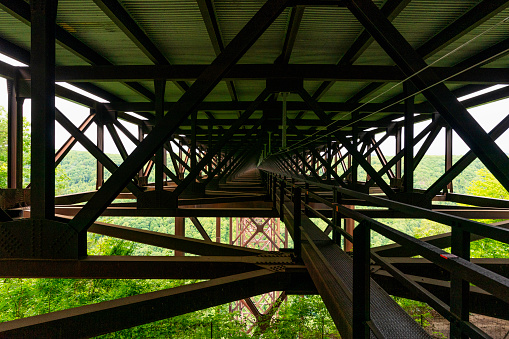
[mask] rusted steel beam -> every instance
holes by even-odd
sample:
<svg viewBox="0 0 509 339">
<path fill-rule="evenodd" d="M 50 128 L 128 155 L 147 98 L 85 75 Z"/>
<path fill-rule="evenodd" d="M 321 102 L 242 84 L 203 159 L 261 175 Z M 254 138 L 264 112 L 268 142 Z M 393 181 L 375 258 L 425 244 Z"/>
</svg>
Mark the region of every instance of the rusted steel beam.
<svg viewBox="0 0 509 339">
<path fill-rule="evenodd" d="M 245 123 L 254 112 L 257 107 L 265 100 L 268 95 L 268 91 L 264 89 L 253 102 L 248 109 L 242 113 L 237 122 L 228 129 L 224 134 L 221 139 L 217 141 L 200 162 L 190 169 L 189 173 L 174 191 L 177 195 L 183 192 L 190 183 L 195 180 L 200 171 L 212 160 L 213 156 L 221 151 L 221 148 L 225 146 L 229 140 Z M 264 119 L 260 119 L 258 123 L 253 126 L 245 136 L 246 140 L 250 138 L 253 133 L 257 131 L 258 127 L 262 123 Z"/>
<path fill-rule="evenodd" d="M 476 156 L 472 150 L 470 150 L 453 165 L 452 165 L 450 169 L 448 170 L 438 179 L 426 190 L 425 194 L 428 198 L 432 198 L 437 194 L 450 182 L 466 168 L 471 163 L 475 160 Z M 509 114 L 498 124 L 489 132 L 489 136 L 495 140 L 497 140 L 509 127 Z"/>
<path fill-rule="evenodd" d="M 133 19 L 120 3 L 115 0 L 94 0 L 95 4 L 127 35 L 154 64 L 164 64 L 168 65 L 170 64 L 168 60 L 160 51 Z"/>
<path fill-rule="evenodd" d="M 347 338 L 352 338 L 352 263 L 351 258 L 336 245 L 306 217 L 302 215 L 302 231 L 303 236 L 302 255 L 305 264 L 308 268 L 310 275 L 325 303 L 341 335 Z M 381 331 L 390 331 L 394 337 L 406 337 L 410 330 L 413 337 L 421 336 L 424 332 L 390 297 L 373 282 L 371 282 L 371 293 L 376 302 L 372 309 L 371 317 Z M 285 218 L 285 224 L 291 228 L 292 217 L 289 213 L 294 207 L 287 203 Z M 389 313 L 392 319 L 399 319 L 399 321 L 388 324 L 385 320 Z M 382 302 L 384 307 L 375 306 Z"/>
<path fill-rule="evenodd" d="M 18 61 L 28 65 L 30 64 L 30 51 L 24 49 L 0 37 L 0 52 Z M 84 96 L 60 86 L 56 86 L 56 95 L 65 99 L 76 102 L 87 107 L 93 107 L 95 101 Z M 89 83 L 79 83 L 77 82 L 72 85 L 98 96 L 106 100 L 113 102 L 117 101 L 122 102 L 120 98 L 96 86 Z M 13 72 L 15 68 L 0 61 L 0 69 L 9 66 L 6 71 L 12 75 L 7 78 L 13 78 L 16 76 Z M 16 6 L 18 2 L 14 2 L 11 6 Z M 28 13 L 23 15 L 29 17 Z M 27 5 L 22 4 L 22 7 Z M 2 1 L 4 4 L 6 1 Z"/>
<path fill-rule="evenodd" d="M 339 66 L 324 64 L 291 64 L 282 68 L 277 65 L 263 64 L 246 64 L 234 66 L 225 76 L 223 80 L 228 82 L 236 79 L 245 80 L 264 80 L 268 78 L 277 79 L 299 78 L 309 81 L 323 80 L 331 82 L 357 81 L 361 82 L 374 81 L 373 85 L 380 87 L 386 82 L 399 82 L 405 80 L 404 73 L 395 66 L 375 66 L 371 65 Z M 129 80 L 148 81 L 162 77 L 169 80 L 196 80 L 207 65 L 186 65 L 164 66 L 134 65 L 112 65 L 110 66 L 56 66 L 56 80 L 73 83 L 78 82 L 116 82 Z M 508 73 L 506 68 L 477 68 L 465 71 L 464 67 L 451 66 L 453 67 L 430 67 L 430 69 L 441 75 L 441 80 L 449 83 L 494 85 L 508 82 Z M 367 86 L 362 95 L 355 96 L 348 100 L 347 103 L 359 106 L 358 99 L 368 94 L 374 89 Z M 28 67 L 19 67 L 23 80 L 31 81 L 31 74 Z M 10 67 L 4 66 L 6 71 L 2 72 L 9 76 L 12 71 Z M 302 117 L 297 115 L 297 119 Z"/>
<path fill-rule="evenodd" d="M 283 64 L 287 65 L 289 63 L 291 55 L 297 36 L 300 26 L 305 9 L 305 6 L 296 6 L 292 7 L 287 29 L 283 45 L 282 52 L 278 58 L 276 59 L 275 64 Z"/>
<path fill-rule="evenodd" d="M 55 205 L 71 205 L 80 203 L 88 201 L 93 195 L 96 191 L 91 191 L 87 192 L 75 193 L 70 194 L 55 196 Z M 116 199 L 135 199 L 135 196 L 131 193 L 120 193 Z"/>
<path fill-rule="evenodd" d="M 79 213 L 76 218 L 69 222 L 69 226 L 80 232 L 86 230 L 101 214 L 146 161 L 154 154 L 155 150 L 163 145 L 173 133 L 178 126 L 190 115 L 224 76 L 227 71 L 239 60 L 271 23 L 275 20 L 288 4 L 289 0 L 275 0 L 265 4 L 261 8 L 224 50 L 193 84 L 189 90 L 181 97 L 177 105 L 173 107 L 161 122 L 154 127 L 144 140 L 131 154 L 96 194 Z"/>
<path fill-rule="evenodd" d="M 430 103 L 438 110 L 440 114 L 458 134 L 500 182 L 505 188 L 509 190 L 509 175 L 506 170 L 509 166 L 509 160 L 505 154 L 500 148 L 488 135 L 445 85 L 439 82 L 439 78 L 428 66 L 420 56 L 397 30 L 380 12 L 377 6 L 370 1 L 349 0 L 345 3 L 349 9 L 374 37 L 375 39 L 407 76 L 412 76 L 411 80 L 418 89 L 427 89 L 423 93 Z"/>
<path fill-rule="evenodd" d="M 0 277 L 5 278 L 53 278 L 86 279 L 209 279 L 261 269 L 259 265 L 252 260 L 238 260 L 243 257 L 214 256 L 210 257 L 183 257 L 179 258 L 166 256 L 162 257 L 100 256 L 89 256 L 85 259 L 79 260 L 71 260 L 25 259 L 21 260 L 11 259 L 0 259 Z M 258 261 L 263 264 L 263 257 Z"/>
<path fill-rule="evenodd" d="M 175 236 L 178 237 L 185 238 L 185 218 L 181 217 L 175 217 L 174 220 L 174 228 Z M 179 257 L 184 256 L 184 252 L 177 249 L 174 252 L 175 257 Z"/>
<path fill-rule="evenodd" d="M 338 66 L 350 65 L 354 63 L 371 44 L 374 40 L 369 32 L 365 29 L 364 29 L 346 52 L 341 58 L 338 63 Z M 410 0 L 389 0 L 381 8 L 382 13 L 391 21 L 398 16 L 401 11 L 407 6 Z M 318 100 L 331 88 L 335 81 L 326 81 L 320 85 L 320 86 L 313 94 L 313 98 Z"/>
<path fill-rule="evenodd" d="M 17 81 L 16 80 L 7 80 L 7 85 L 8 105 L 7 109 L 8 113 L 8 162 L 8 167 L 7 182 L 8 188 L 16 188 L 21 189 L 23 180 L 22 174 L 23 170 L 23 106 L 24 98 L 18 97 Z"/>
<path fill-rule="evenodd" d="M 449 45 L 494 16 L 506 8 L 509 4 L 508 0 L 498 0 L 494 1 L 486 0 L 478 4 L 446 27 L 432 38 L 415 50 L 416 54 L 423 59 L 430 57 Z M 463 68 L 463 70 L 473 66 L 479 66 L 488 59 L 494 57 L 482 52 L 478 54 L 484 59 L 473 58 L 467 62 L 461 62 L 458 66 Z M 356 94 L 355 96 L 360 99 L 380 88 L 383 84 L 371 83 L 362 90 L 362 95 Z M 384 10 L 385 4 L 380 11 L 383 17 L 385 15 Z M 365 26 L 367 32 L 373 37 L 373 33 L 369 31 L 369 28 Z M 388 22 L 392 21 L 389 18 Z"/>
<path fill-rule="evenodd" d="M 211 0 L 197 0 L 198 5 L 205 25 L 207 29 L 210 39 L 216 55 L 217 56 L 224 51 L 224 44 L 219 24 L 217 18 L 214 2 Z M 238 101 L 237 92 L 233 81 L 227 81 L 226 84 L 232 101 Z"/>
<path fill-rule="evenodd" d="M 472 285 L 469 292 L 469 308 L 471 312 L 497 318 L 509 320 L 509 314 L 507 311 L 507 304 L 499 299 L 477 287 Z M 392 295 L 410 299 L 423 301 L 422 299 L 404 287 L 401 283 L 384 271 L 379 271 L 373 275 L 373 279 L 385 290 Z M 444 302 L 450 304 L 450 283 L 445 281 L 412 275 L 407 275 L 407 277 L 416 282 Z"/>
<path fill-rule="evenodd" d="M 31 142 L 31 217 L 35 219 L 51 219 L 54 215 L 55 169 L 54 165 L 55 149 L 55 31 L 56 22 L 57 1 L 33 0 L 30 6 L 23 1 L 23 4 L 30 7 L 31 19 L 31 62 L 30 66 L 33 77 L 31 84 L 32 124 L 38 128 L 32 129 Z"/>
<path fill-rule="evenodd" d="M 427 134 L 438 126 L 439 120 L 436 119 L 430 123 L 426 128 L 419 133 L 419 135 L 415 136 L 409 146 L 404 147 L 408 147 L 412 148 L 419 143 Z M 385 173 L 393 166 L 398 162 L 402 160 L 401 159 L 406 153 L 405 149 L 401 150 L 385 165 L 382 168 L 379 172 L 381 174 Z M 366 185 L 370 186 L 374 183 L 374 179 L 370 179 Z"/>
<path fill-rule="evenodd" d="M 373 168 L 366 160 L 360 152 L 358 152 L 349 140 L 339 133 L 334 133 L 334 135 L 342 144 L 349 152 L 352 156 L 374 180 L 389 198 L 394 198 L 395 194 L 391 187 L 383 180 Z M 310 107 L 320 119 L 330 127 L 334 129 L 331 119 L 325 113 L 314 99 L 303 89 L 298 93 L 302 98 Z"/>
<path fill-rule="evenodd" d="M 237 102 L 225 101 L 206 101 L 197 105 L 198 111 L 242 111 L 247 109 L 252 101 L 241 101 Z M 155 112 L 155 107 L 154 103 L 146 102 L 120 102 L 116 101 L 104 105 L 110 110 L 125 112 L 127 111 L 142 112 Z M 405 108 L 400 104 L 389 106 L 376 103 L 369 103 L 362 106 L 361 112 L 373 112 L 378 111 L 382 112 L 403 113 Z M 359 104 L 351 104 L 344 102 L 319 102 L 321 108 L 326 111 L 343 111 L 348 112 L 357 108 Z M 305 110 L 309 110 L 309 106 L 301 101 L 287 101 L 287 111 Z M 281 110 L 281 106 L 280 102 L 274 101 L 266 101 L 260 105 L 260 110 Z M 431 113 L 435 110 L 428 105 L 418 105 L 418 112 L 423 113 Z M 315 126 L 315 121 L 308 119 L 294 119 L 294 122 L 301 124 L 308 122 Z M 164 107 L 166 111 L 177 104 L 175 102 L 165 102 Z M 220 125 L 223 119 L 214 119 L 212 123 Z M 198 125 L 208 126 L 208 120 L 202 120 Z M 183 121 L 181 126 L 190 126 L 190 121 Z M 237 119 L 230 119 L 225 125 L 230 125 Z M 213 134 L 222 133 L 222 131 L 217 131 Z"/>
<path fill-rule="evenodd" d="M 71 136 L 62 146 L 56 153 L 55 156 L 55 166 L 57 166 L 70 151 L 77 141 L 75 137 Z M 78 128 L 80 131 L 84 133 L 92 124 L 94 120 L 95 116 L 95 114 L 90 114 L 82 123 Z"/>
<path fill-rule="evenodd" d="M 114 173 L 118 168 L 116 164 L 97 146 L 87 137 L 69 120 L 57 109 L 55 109 L 55 116 L 57 121 L 74 137 L 100 162 L 103 164 L 110 173 Z M 131 182 L 126 184 L 130 191 L 137 196 L 141 193 L 141 189 L 138 186 Z"/>
<path fill-rule="evenodd" d="M 385 257 L 408 257 L 417 255 L 417 252 L 415 250 L 408 248 L 404 248 L 397 244 L 392 244 L 390 245 L 382 246 L 371 249 L 378 254 Z M 441 234 L 427 237 L 420 238 L 420 240 L 431 244 L 439 248 L 446 248 L 451 246 L 451 232 Z M 503 221 L 501 222 L 493 223 L 492 226 L 496 226 L 509 229 L 509 221 Z M 472 234 L 470 240 L 474 241 L 485 238 L 475 234 Z"/>
<path fill-rule="evenodd" d="M 94 65 L 113 65 L 108 60 L 60 26 L 55 24 L 53 28 L 57 40 L 68 49 L 85 61 Z M 0 2 L 0 6 L 20 21 L 28 25 L 33 24 L 30 14 L 30 5 L 24 1 L 16 0 L 7 0 Z M 124 84 L 132 90 L 153 102 L 153 94 L 139 83 L 128 82 Z"/>
<path fill-rule="evenodd" d="M 422 258 L 394 257 L 385 257 L 383 259 L 406 274 L 428 278 L 449 281 L 450 279 L 450 271 L 445 270 L 426 259 Z M 509 259 L 505 258 L 471 258 L 471 262 L 505 277 L 509 277 Z M 377 266 L 372 268 L 376 270 Z M 377 254 L 381 252 L 378 250 Z"/>
<path fill-rule="evenodd" d="M 215 208 L 208 206 L 205 208 L 181 208 L 177 209 L 173 208 L 163 209 L 164 208 L 154 209 L 140 209 L 123 207 L 119 208 L 111 207 L 102 212 L 102 216 L 147 217 L 234 217 L 265 217 L 263 218 L 277 217 L 278 215 L 275 211 L 270 208 L 262 208 L 250 207 L 253 205 L 248 205 L 248 207 L 238 208 L 240 207 L 228 208 L 221 207 Z M 55 209 L 56 213 L 69 216 L 75 216 L 81 209 L 81 207 L 63 207 L 57 206 Z M 30 210 L 23 210 L 23 214 L 26 218 L 30 216 Z M 266 206 L 271 206 L 268 202 Z M 500 218 L 500 214 L 495 217 Z"/>
<path fill-rule="evenodd" d="M 0 337 L 24 337 L 79 338 L 90 337 L 131 327 L 187 313 L 268 292 L 274 290 L 281 290 L 290 286 L 290 276 L 283 273 L 275 273 L 269 270 L 260 270 L 252 272 L 243 273 L 170 289 L 74 308 L 71 312 L 67 310 L 49 313 L 44 315 L 26 318 L 0 324 Z"/>
<path fill-rule="evenodd" d="M 96 190 L 97 190 L 103 185 L 104 181 L 104 166 L 102 162 L 96 156 Z M 104 153 L 104 125 L 98 122 L 97 127 L 97 133 L 96 137 L 97 143 L 97 147 L 100 152 Z M 93 154 L 93 153 L 89 151 L 89 152 Z"/>
<path fill-rule="evenodd" d="M 191 217 L 189 218 L 194 225 L 197 229 L 205 241 L 209 241 L 210 242 L 212 241 L 210 237 L 207 233 L 198 219 L 199 218 L 193 217 Z"/>
<path fill-rule="evenodd" d="M 215 256 L 228 255 L 256 255 L 261 253 L 261 251 L 242 248 L 230 245 L 214 243 L 202 240 L 187 238 L 182 235 L 173 235 L 144 230 L 137 229 L 129 227 L 114 225 L 103 223 L 94 223 L 89 230 L 91 232 L 127 240 L 170 249 L 183 252 L 201 255 L 211 255 Z"/>
<path fill-rule="evenodd" d="M 122 141 L 115 127 L 112 123 L 107 123 L 105 125 L 117 149 L 123 160 L 127 158 L 128 154 Z"/>
<path fill-rule="evenodd" d="M 434 205 L 430 211 L 443 213 L 443 215 L 452 216 L 469 219 L 509 219 L 509 209 L 494 209 L 472 208 L 443 208 L 443 205 Z M 357 209 L 363 214 L 371 218 L 394 219 L 424 218 L 424 216 L 413 215 L 400 211 L 381 209 Z M 332 216 L 332 212 L 329 208 L 322 209 L 318 207 L 317 210 L 326 217 L 331 218 Z"/>
</svg>

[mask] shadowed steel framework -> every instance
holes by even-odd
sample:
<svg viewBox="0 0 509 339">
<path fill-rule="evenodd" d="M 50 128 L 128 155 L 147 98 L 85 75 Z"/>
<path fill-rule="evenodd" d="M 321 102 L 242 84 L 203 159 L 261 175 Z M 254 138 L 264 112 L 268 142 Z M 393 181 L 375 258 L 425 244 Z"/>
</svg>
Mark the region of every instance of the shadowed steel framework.
<svg viewBox="0 0 509 339">
<path fill-rule="evenodd" d="M 509 97 L 507 86 L 460 102 L 456 98 L 509 81 L 508 1 L 496 0 L 245 0 L 207 0 L 147 2 L 140 0 L 0 0 L 0 52 L 29 66 L 15 67 L 0 61 L 0 76 L 8 80 L 8 188 L 0 190 L 0 277 L 69 278 L 125 278 L 206 279 L 200 283 L 17 320 L 0 324 L 0 337 L 90 337 L 274 291 L 290 294 L 320 294 L 343 338 L 424 338 L 430 336 L 388 296 L 393 295 L 425 301 L 450 322 L 452 338 L 486 338 L 486 334 L 468 320 L 470 312 L 508 319 L 509 280 L 507 259 L 470 258 L 470 242 L 485 237 L 509 244 L 508 222 L 485 224 L 472 219 L 509 219 L 508 200 L 454 193 L 453 180 L 477 157 L 507 191 L 509 187 L 509 158 L 495 142 L 509 128 L 509 115 L 487 133 L 466 109 Z M 293 247 L 267 251 L 212 241 L 197 217 L 280 218 L 293 240 Z M 97 160 L 96 191 L 55 197 L 55 168 L 78 142 Z M 86 233 L 90 232 L 198 255 L 167 257 L 99 257 L 87 255 Z M 438 179 L 425 189 L 414 188 L 414 171 L 441 131 L 445 131 L 445 160 Z M 99 216 L 175 217 L 175 235 L 97 222 Z M 450 233 L 418 239 L 395 230 L 378 219 L 423 218 L 451 227 Z M 30 97 L 32 117 L 31 182 L 27 188 L 22 183 L 22 130 L 23 101 Z M 55 109 L 55 95 L 90 108 L 90 115 L 78 126 L 70 121 L 71 113 Z M 104 151 L 104 137 L 110 135 L 123 161 L 118 167 Z M 453 163 L 453 131 L 468 145 L 470 151 Z M 69 133 L 70 139 L 55 153 L 55 122 Z M 61 80 L 102 98 L 103 103 L 57 85 Z M 185 219 L 190 220 L 204 239 L 185 238 Z M 392 246 L 371 247 L 371 233 L 393 240 Z M 395 156 L 386 158 L 380 145 L 395 140 Z M 137 147 L 130 153 L 125 150 L 124 136 Z M 97 141 L 87 138 L 86 129 L 97 129 Z M 139 127 L 135 136 L 126 128 L 126 121 Z M 415 123 L 425 123 L 424 131 L 414 133 Z M 377 157 L 382 168 L 373 168 L 371 157 Z M 316 220 L 322 220 L 327 228 L 318 228 Z M 104 180 L 104 168 L 113 174 Z"/>
</svg>

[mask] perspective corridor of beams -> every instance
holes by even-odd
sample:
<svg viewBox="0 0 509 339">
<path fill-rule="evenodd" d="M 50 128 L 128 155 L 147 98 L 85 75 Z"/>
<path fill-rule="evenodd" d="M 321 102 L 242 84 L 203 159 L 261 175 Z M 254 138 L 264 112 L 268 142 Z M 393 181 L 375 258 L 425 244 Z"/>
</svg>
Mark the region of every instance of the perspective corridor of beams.
<svg viewBox="0 0 509 339">
<path fill-rule="evenodd" d="M 212 0 L 147 2 L 140 0 L 0 0 L 0 53 L 28 66 L 13 66 L 0 60 L 0 76 L 8 80 L 8 188 L 0 191 L 0 276 L 46 278 L 124 278 L 209 279 L 197 284 L 17 320 L 0 324 L 0 337 L 90 337 L 273 291 L 289 294 L 320 294 L 343 338 L 425 338 L 430 336 L 391 299 L 390 294 L 426 302 L 450 322 L 452 338 L 487 338 L 468 316 L 472 312 L 509 320 L 509 262 L 505 259 L 470 258 L 470 242 L 487 237 L 509 244 L 508 221 L 488 225 L 471 219 L 509 219 L 509 201 L 454 193 L 452 181 L 477 157 L 504 187 L 509 190 L 509 159 L 495 142 L 509 127 L 509 114 L 487 134 L 466 109 L 509 97 L 507 86 L 459 102 L 460 97 L 509 81 L 508 0 L 245 0 Z M 197 217 L 241 217 L 280 218 L 293 239 L 294 248 L 271 252 L 212 242 Z M 96 191 L 55 197 L 55 168 L 78 142 L 97 160 Z M 190 257 L 96 257 L 87 255 L 87 232 L 114 237 L 198 255 Z M 425 189 L 414 187 L 414 171 L 434 142 L 444 144 L 445 158 L 439 179 Z M 426 219 L 451 227 L 451 232 L 418 240 L 376 220 L 405 218 Z M 175 217 L 175 235 L 97 222 L 99 216 Z M 22 120 L 24 99 L 31 99 L 31 185 L 23 186 Z M 55 95 L 89 108 L 91 113 L 78 124 L 72 112 L 63 112 L 55 107 Z M 453 135 L 458 136 L 471 150 L 453 162 Z M 66 130 L 70 138 L 55 152 L 55 121 Z M 123 160 L 119 167 L 104 151 L 106 140 L 111 139 Z M 189 217 L 204 239 L 184 237 L 184 220 Z M 371 248 L 369 235 L 377 233 L 395 242 L 391 245 Z M 90 97 L 54 83 L 65 82 L 96 96 Z M 395 142 L 395 156 L 387 157 L 383 153 L 389 143 Z M 91 140 L 84 132 L 96 127 L 98 140 Z M 382 168 L 373 168 L 371 157 L 376 155 Z M 328 225 L 324 230 L 315 225 L 321 219 Z M 413 130 L 416 123 L 427 125 L 421 131 Z M 129 153 L 126 140 L 135 147 Z M 129 125 L 138 127 L 134 136 Z M 104 169 L 112 174 L 106 181 Z"/>
</svg>

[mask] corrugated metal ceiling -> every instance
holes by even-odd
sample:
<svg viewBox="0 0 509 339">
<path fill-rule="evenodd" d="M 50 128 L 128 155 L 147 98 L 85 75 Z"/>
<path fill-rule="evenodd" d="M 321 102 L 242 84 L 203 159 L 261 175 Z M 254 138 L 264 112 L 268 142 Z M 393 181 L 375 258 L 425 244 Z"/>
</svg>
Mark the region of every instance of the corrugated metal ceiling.
<svg viewBox="0 0 509 339">
<path fill-rule="evenodd" d="M 214 60 L 215 53 L 197 2 L 192 0 L 119 0 L 123 7 L 172 64 L 208 64 Z M 59 0 L 57 21 L 60 26 L 115 65 L 151 65 L 151 61 L 131 40 L 92 0 Z M 320 64 L 336 64 L 364 29 L 345 7 L 306 7 L 291 56 L 290 63 Z M 421 46 L 469 10 L 481 2 L 481 0 L 413 0 L 392 22 L 415 49 Z M 509 38 L 508 23 L 501 23 L 509 14 L 508 8 L 429 58 L 428 64 L 435 61 L 484 32 L 483 36 L 436 63 L 441 66 L 451 66 L 502 40 Z M 265 0 L 215 0 L 214 5 L 224 45 L 228 44 L 263 4 Z M 281 53 L 290 20 L 290 9 L 286 9 L 244 56 L 239 63 L 263 63 L 272 64 Z M 30 30 L 28 25 L 0 10 L 0 37 L 28 50 L 30 42 Z M 363 82 L 337 82 L 322 96 L 322 101 L 346 101 L 368 84 Z M 392 61 L 377 43 L 372 43 L 356 61 L 355 65 L 394 65 Z M 263 81 L 236 80 L 234 86 L 240 101 L 253 100 L 265 86 Z M 104 82 L 96 85 L 128 101 L 146 101 L 141 96 L 123 84 Z M 388 90 L 394 84 L 388 84 L 367 96 L 362 101 L 382 102 L 401 92 L 401 86 Z M 85 61 L 62 47 L 57 45 L 57 65 L 85 65 Z M 232 100 L 227 85 L 223 82 L 207 96 L 206 101 Z M 176 101 L 182 92 L 172 83 L 167 83 L 166 100 Z M 312 95 L 321 83 L 317 81 L 305 81 L 305 87 Z M 487 66 L 508 66 L 509 57 L 505 57 Z M 153 82 L 141 82 L 144 86 L 153 92 Z M 385 1 L 377 0 L 376 5 L 381 7 Z"/>
</svg>

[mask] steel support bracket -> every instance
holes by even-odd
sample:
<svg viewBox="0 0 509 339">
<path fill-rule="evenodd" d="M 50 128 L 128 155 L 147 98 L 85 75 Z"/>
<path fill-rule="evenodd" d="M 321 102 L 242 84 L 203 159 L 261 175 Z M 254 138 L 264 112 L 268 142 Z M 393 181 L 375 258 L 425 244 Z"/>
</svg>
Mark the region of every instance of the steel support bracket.
<svg viewBox="0 0 509 339">
<path fill-rule="evenodd" d="M 96 123 L 100 125 L 104 125 L 108 124 L 113 123 L 117 120 L 117 113 L 116 111 L 108 110 L 104 105 L 100 104 L 96 104 L 94 108 L 96 115 Z"/>
<path fill-rule="evenodd" d="M 396 194 L 396 201 L 398 201 L 407 204 L 424 208 L 431 209 L 432 203 L 431 205 L 431 200 L 427 198 L 424 194 L 412 192 L 413 193 L 407 192 L 399 192 L 397 193 Z"/>
<path fill-rule="evenodd" d="M 12 188 L 14 189 L 0 189 L 0 209 L 6 210 L 12 208 L 24 207 L 30 205 L 30 195 L 31 189 L 18 189 Z"/>
<path fill-rule="evenodd" d="M 66 224 L 57 221 L 37 219 L 28 219 L 0 223 L 0 258 L 27 258 L 50 259 L 78 259 L 78 233 Z"/>
<path fill-rule="evenodd" d="M 178 208 L 178 197 L 169 191 L 163 191 L 155 190 L 153 191 L 146 191 L 141 193 L 137 198 L 137 208 L 140 209 L 163 208 Z"/>
<path fill-rule="evenodd" d="M 293 93 L 301 91 L 303 88 L 303 78 L 270 78 L 266 80 L 266 89 L 271 93 L 277 93 L 286 92 Z"/>
<path fill-rule="evenodd" d="M 206 186 L 204 183 L 197 182 L 196 181 L 189 183 L 189 184 L 182 192 L 179 196 L 179 197 L 184 198 L 201 198 L 205 196 L 205 192 Z"/>
</svg>

